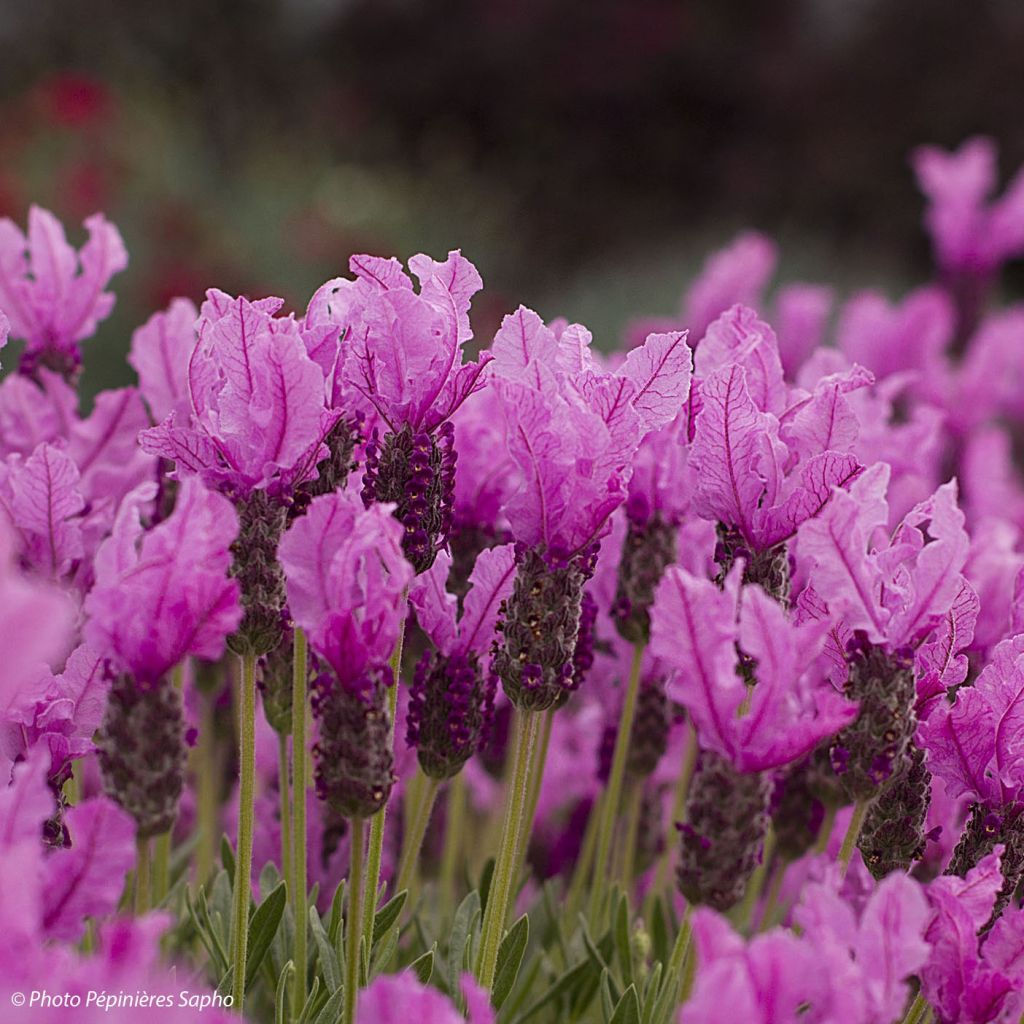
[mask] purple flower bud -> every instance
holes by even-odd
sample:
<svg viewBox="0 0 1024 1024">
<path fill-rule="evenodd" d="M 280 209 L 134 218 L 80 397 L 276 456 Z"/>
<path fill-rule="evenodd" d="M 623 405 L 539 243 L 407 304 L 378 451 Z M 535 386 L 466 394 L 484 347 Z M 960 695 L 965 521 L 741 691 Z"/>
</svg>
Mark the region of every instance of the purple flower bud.
<svg viewBox="0 0 1024 1024">
<path fill-rule="evenodd" d="M 611 615 L 621 636 L 633 643 L 646 642 L 650 634 L 649 610 L 654 600 L 655 591 L 666 568 L 676 561 L 676 528 L 655 515 L 641 526 L 631 520 L 624 542 L 618 572 L 617 591 Z"/>
<path fill-rule="evenodd" d="M 385 700 L 386 691 L 382 672 L 371 670 L 357 688 L 343 687 L 331 672 L 322 673 L 313 684 L 311 703 L 318 728 L 318 739 L 313 749 L 317 795 L 336 813 L 346 817 L 369 818 L 386 804 L 395 780 L 390 742 L 390 723 Z"/>
<path fill-rule="evenodd" d="M 165 677 L 150 685 L 140 685 L 129 675 L 118 675 L 110 689 L 105 717 L 96 739 L 105 791 L 135 820 L 139 837 L 148 838 L 166 831 L 174 824 L 183 787 L 186 752 L 184 741 L 184 721 L 180 691 Z"/>
</svg>

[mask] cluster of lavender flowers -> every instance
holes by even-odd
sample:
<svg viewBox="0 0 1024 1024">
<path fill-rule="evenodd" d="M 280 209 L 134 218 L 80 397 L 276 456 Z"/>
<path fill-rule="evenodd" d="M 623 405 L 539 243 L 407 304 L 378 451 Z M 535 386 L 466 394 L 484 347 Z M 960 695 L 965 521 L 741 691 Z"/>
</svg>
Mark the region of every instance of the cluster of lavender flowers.
<svg viewBox="0 0 1024 1024">
<path fill-rule="evenodd" d="M 52 214 L 32 208 L 27 231 L 0 220 L 0 344 L 23 342 L 16 368 L 0 382 L 0 996 L 33 991 L 206 991 L 228 999 L 202 1019 L 405 1021 L 577 1020 L 850 1024 L 1018 1022 L 1024 1012 L 1024 483 L 1014 452 L 1024 415 L 1024 309 L 997 303 L 1002 265 L 1024 254 L 1024 174 L 995 199 L 995 149 L 978 139 L 951 153 L 925 148 L 914 155 L 939 274 L 897 303 L 870 291 L 838 301 L 825 285 L 782 284 L 766 299 L 778 256 L 769 239 L 747 233 L 709 260 L 673 319 L 635 322 L 620 351 L 598 351 L 585 327 L 518 308 L 484 350 L 474 349 L 469 308 L 483 281 L 468 259 L 352 257 L 350 274 L 324 283 L 301 314 L 282 315 L 283 300 L 208 292 L 200 309 L 180 298 L 133 333 L 129 358 L 139 385 L 100 393 L 87 414 L 78 407 L 81 347 L 114 306 L 108 283 L 128 262 L 118 231 L 97 214 L 77 252 Z M 119 1008 L 94 1007 L 81 1019 L 121 1020 Z"/>
</svg>

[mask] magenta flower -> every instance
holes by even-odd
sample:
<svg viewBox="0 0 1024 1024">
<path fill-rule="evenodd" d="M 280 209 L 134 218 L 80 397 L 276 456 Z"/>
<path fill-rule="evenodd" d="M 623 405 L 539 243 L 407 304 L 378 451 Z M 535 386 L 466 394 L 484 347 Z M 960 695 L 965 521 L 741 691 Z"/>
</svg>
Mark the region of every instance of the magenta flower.
<svg viewBox="0 0 1024 1024">
<path fill-rule="evenodd" d="M 908 1002 L 908 979 L 919 971 L 931 952 L 924 935 L 931 914 L 920 884 L 898 872 L 887 876 L 860 905 L 840 895 L 833 867 L 826 881 L 805 885 L 793 918 L 802 931 L 804 940 L 820 955 L 833 987 L 833 1018 L 863 1024 L 886 1024 L 899 1019 Z"/>
<path fill-rule="evenodd" d="M 10 333 L 26 342 L 21 371 L 32 374 L 40 365 L 57 371 L 69 378 L 77 374 L 81 361 L 78 343 L 93 334 L 98 324 L 110 314 L 115 301 L 113 294 L 105 290 L 111 278 L 127 266 L 127 255 L 119 231 L 99 213 L 84 221 L 90 238 L 78 253 L 68 244 L 61 224 L 50 212 L 34 206 L 30 208 L 27 238 L 9 218 L 0 219 L 0 305 L 10 322 Z"/>
<path fill-rule="evenodd" d="M 64 449 L 43 442 L 24 462 L 18 454 L 10 455 L 5 463 L 0 463 L 0 507 L 19 537 L 22 561 L 42 576 L 56 581 L 67 575 L 84 554 L 82 515 L 85 503 L 80 487 L 80 475 L 76 465 Z"/>
<path fill-rule="evenodd" d="M 138 506 L 151 498 L 151 488 L 143 488 L 123 503 L 110 537 L 102 544 L 96 558 L 96 584 L 84 603 L 87 620 L 84 631 L 88 643 L 111 660 L 116 671 L 130 673 L 139 683 L 157 683 L 187 656 L 215 659 L 223 655 L 225 639 L 241 620 L 238 582 L 227 577 L 231 562 L 229 548 L 238 531 L 238 520 L 228 500 L 205 489 L 198 480 L 186 479 L 181 485 L 173 514 L 151 530 L 143 531 Z"/>
<path fill-rule="evenodd" d="M 194 305 L 189 299 L 175 298 L 165 311 L 154 313 L 147 322 L 133 333 L 128 361 L 138 374 L 140 391 L 155 422 L 161 422 L 174 412 L 178 421 L 187 422 L 190 416 L 189 373 L 189 362 L 197 341 L 196 326 L 198 315 Z"/>
<path fill-rule="evenodd" d="M 405 612 L 404 594 L 413 574 L 401 551 L 402 530 L 385 505 L 365 508 L 350 491 L 314 498 L 307 515 L 297 520 L 279 543 L 279 557 L 286 574 L 288 601 L 293 619 L 307 634 L 311 648 L 329 665 L 342 685 L 359 691 L 364 684 L 366 671 L 383 666 L 392 653 Z"/>
<path fill-rule="evenodd" d="M 452 1002 L 437 990 L 420 983 L 407 969 L 398 975 L 381 975 L 359 994 L 356 1017 L 361 1021 L 376 1024 L 403 1024 L 414 1019 L 420 1024 L 472 1024 L 494 1024 L 495 1014 L 490 1007 L 487 993 L 480 989 L 471 976 L 465 975 L 461 982 L 461 994 L 467 1006 L 467 1015 L 460 1012 Z"/>
<path fill-rule="evenodd" d="M 434 643 L 435 651 L 426 651 L 416 667 L 407 719 L 407 744 L 417 747 L 420 764 L 428 775 L 440 779 L 449 778 L 458 772 L 486 737 L 495 697 L 497 679 L 489 670 L 489 656 L 502 603 L 511 594 L 517 565 L 512 544 L 483 550 L 478 556 L 468 580 L 469 589 L 457 618 L 457 599 L 444 589 L 452 559 L 442 553 L 429 571 L 418 577 L 409 592 L 409 604 L 415 609 L 418 622 Z"/>
<path fill-rule="evenodd" d="M 847 491 L 836 489 L 824 512 L 801 527 L 798 542 L 799 556 L 811 560 L 813 585 L 834 616 L 841 617 L 850 629 L 864 631 L 870 642 L 887 646 L 889 650 L 916 645 L 929 635 L 949 611 L 961 588 L 969 544 L 962 513 L 956 505 L 956 481 L 941 486 L 932 497 L 909 512 L 890 538 L 888 531 L 889 510 L 886 498 L 889 466 L 880 463 L 869 468 Z"/>
<path fill-rule="evenodd" d="M 341 392 L 354 390 L 362 398 L 368 413 L 376 413 L 391 432 L 397 433 L 406 425 L 416 432 L 431 433 L 455 411 L 467 397 L 482 386 L 481 373 L 489 358 L 485 353 L 477 362 L 462 363 L 463 345 L 473 337 L 468 314 L 472 297 L 483 285 L 475 266 L 454 250 L 442 264 L 420 254 L 409 259 L 409 266 L 421 284 L 418 294 L 398 260 L 359 255 L 349 261 L 355 280 L 338 278 L 324 284 L 311 301 L 306 320 L 307 326 L 329 323 L 340 328 L 342 352 L 336 361 L 335 375 L 342 375 Z"/>
<path fill-rule="evenodd" d="M 690 393 L 691 355 L 683 333 L 651 335 L 643 347 L 632 351 L 616 374 L 598 372 L 590 353 L 590 333 L 578 325 L 567 326 L 558 337 L 530 309 L 522 308 L 506 317 L 493 343 L 495 383 L 506 419 L 506 446 L 522 472 L 522 484 L 505 508 L 515 538 L 523 544 L 548 550 L 555 559 L 569 559 L 600 538 L 611 512 L 622 502 L 631 458 L 645 433 L 669 425 Z"/>
<path fill-rule="evenodd" d="M 682 322 L 700 346 L 709 325 L 727 309 L 739 303 L 756 307 L 776 267 L 778 255 L 776 246 L 769 238 L 754 232 L 744 232 L 726 247 L 711 255 L 684 297 L 682 311 Z"/>
<path fill-rule="evenodd" d="M 830 1019 L 818 1010 L 831 999 L 831 981 L 821 967 L 820 954 L 808 943 L 787 932 L 778 929 L 756 937 L 746 944 L 716 912 L 702 908 L 693 911 L 692 927 L 699 967 L 693 992 L 679 1013 L 678 1024 L 720 1024 L 724 1019 L 762 1024 L 789 1021 L 826 1022 Z"/>
<path fill-rule="evenodd" d="M 990 917 L 995 899 L 1004 882 L 999 862 L 1004 847 L 998 846 L 963 878 L 945 875 L 933 881 L 926 890 L 932 910 L 926 935 L 932 950 L 921 971 L 922 991 L 935 1010 L 938 1024 L 988 1024 L 999 1021 L 1016 1021 L 1023 1005 L 1021 994 L 1024 990 L 1024 911 L 1016 907 L 1003 913 L 992 929 L 980 938 L 978 934 Z"/>
<path fill-rule="evenodd" d="M 1019 724 L 1024 721 L 1024 636 L 1018 636 L 999 643 L 973 685 L 959 688 L 953 704 L 939 700 L 919 732 L 919 741 L 927 752 L 930 771 L 943 780 L 950 798 L 965 795 L 996 808 L 1013 804 L 1024 797 L 1024 750 L 1019 741 Z"/>
<path fill-rule="evenodd" d="M 919 184 L 929 201 L 925 221 L 931 235 L 938 265 L 948 273 L 982 275 L 990 273 L 1007 260 L 1024 253 L 1024 173 L 1019 172 L 999 200 L 989 200 L 997 182 L 996 147 L 990 139 L 975 136 L 953 153 L 930 146 L 922 147 L 915 152 L 913 161 Z"/>
<path fill-rule="evenodd" d="M 70 769 L 70 762 L 94 751 L 93 736 L 102 721 L 109 685 L 102 657 L 83 644 L 69 656 L 63 672 L 56 676 L 47 671 L 32 685 L 24 686 L 6 716 L 6 723 L 0 726 L 0 751 L 13 761 L 23 756 L 37 744 L 47 748 L 50 754 L 49 778 L 58 786 L 63 784 Z"/>
<path fill-rule="evenodd" d="M 748 308 L 736 305 L 714 321 L 697 351 L 696 370 L 700 379 L 699 404 L 689 462 L 697 482 L 692 508 L 699 515 L 722 524 L 735 535 L 731 543 L 738 553 L 766 550 L 792 537 L 801 524 L 819 514 L 828 502 L 834 489 L 848 486 L 861 470 L 858 461 L 850 452 L 858 436 L 858 425 L 845 396 L 871 382 L 871 376 L 860 369 L 820 379 L 811 392 L 790 392 L 785 383 L 775 333 Z"/>
<path fill-rule="evenodd" d="M 0 648 L 4 653 L 4 670 L 0 677 L 0 716 L 6 716 L 10 708 L 20 705 L 23 695 L 38 677 L 41 666 L 60 658 L 68 648 L 74 610 L 67 598 L 55 589 L 25 577 L 14 565 L 14 546 L 6 525 L 0 526 Z"/>
<path fill-rule="evenodd" d="M 274 317 L 284 300 L 268 298 L 252 302 L 211 289 L 201 310 L 188 372 L 188 392 L 192 413 L 191 422 L 180 422 L 180 410 L 173 409 L 161 425 L 141 432 L 142 450 L 174 462 L 179 472 L 200 474 L 206 483 L 241 499 L 260 489 L 286 501 L 300 483 L 315 476 L 317 463 L 328 453 L 323 441 L 340 414 L 327 409 L 322 371 L 308 355 L 299 324 L 291 317 Z"/>
<path fill-rule="evenodd" d="M 821 740 L 839 730 L 856 716 L 857 708 L 838 693 L 826 677 L 826 663 L 820 660 L 828 630 L 827 623 L 792 624 L 783 609 L 755 584 L 740 589 L 739 575 L 734 569 L 722 589 L 675 566 L 669 569 L 659 586 L 652 614 L 651 652 L 673 673 L 668 684 L 668 696 L 688 709 L 702 746 L 728 759 L 741 772 L 757 772 L 787 764 L 809 753 Z M 737 647 L 754 663 L 755 685 L 749 687 L 737 669 Z"/>
</svg>

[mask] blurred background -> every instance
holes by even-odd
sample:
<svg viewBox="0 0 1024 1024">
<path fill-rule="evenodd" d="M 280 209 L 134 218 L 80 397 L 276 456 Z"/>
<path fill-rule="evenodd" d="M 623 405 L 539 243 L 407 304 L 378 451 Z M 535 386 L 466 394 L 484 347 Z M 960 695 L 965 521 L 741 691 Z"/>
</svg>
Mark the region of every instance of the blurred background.
<svg viewBox="0 0 1024 1024">
<path fill-rule="evenodd" d="M 953 145 L 978 132 L 998 139 L 1004 178 L 1024 162 L 1024 4 L 1017 0 L 430 0 L 180 0 L 165 4 L 117 0 L 0 0 L 0 212 L 24 224 L 30 201 L 47 206 L 63 218 L 76 245 L 84 216 L 101 209 L 123 230 L 132 265 L 114 280 L 119 305 L 86 352 L 86 392 L 131 379 L 123 360 L 131 330 L 178 293 L 198 299 L 209 284 L 246 294 L 279 294 L 300 311 L 317 284 L 346 270 L 351 252 L 439 255 L 456 246 L 479 265 L 487 287 L 473 308 L 478 339 L 487 340 L 503 314 L 520 302 L 588 324 L 603 347 L 617 343 L 625 321 L 639 314 L 672 314 L 686 282 L 708 253 L 748 225 L 772 234 L 782 245 L 782 277 L 899 291 L 928 277 L 931 265 L 907 154 L 919 142 Z M 1007 287 L 1024 292 L 1020 265 Z"/>
</svg>

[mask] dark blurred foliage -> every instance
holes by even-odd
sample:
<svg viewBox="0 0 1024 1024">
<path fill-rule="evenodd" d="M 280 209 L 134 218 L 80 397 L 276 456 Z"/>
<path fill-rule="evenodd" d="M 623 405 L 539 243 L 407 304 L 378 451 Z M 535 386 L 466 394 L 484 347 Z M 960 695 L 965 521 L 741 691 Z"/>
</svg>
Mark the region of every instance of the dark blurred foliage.
<svg viewBox="0 0 1024 1024">
<path fill-rule="evenodd" d="M 28 202 L 39 201 L 73 222 L 102 207 L 124 232 L 134 263 L 115 283 L 121 299 L 100 346 L 123 353 L 129 329 L 177 292 L 198 298 L 206 285 L 283 295 L 299 306 L 322 279 L 344 271 L 350 251 L 439 252 L 458 245 L 479 264 L 489 287 L 476 318 L 481 336 L 518 300 L 591 321 L 608 335 L 631 313 L 668 311 L 703 251 L 747 224 L 781 236 L 792 270 L 819 279 L 901 285 L 928 275 L 928 254 L 907 153 L 921 141 L 954 145 L 973 133 L 997 138 L 1005 175 L 1024 162 L 1024 4 L 1016 0 L 263 0 L 180 0 L 162 4 L 124 0 L 0 2 L 0 211 L 23 223 Z M 92 383 L 125 378 L 111 363 Z"/>
</svg>

